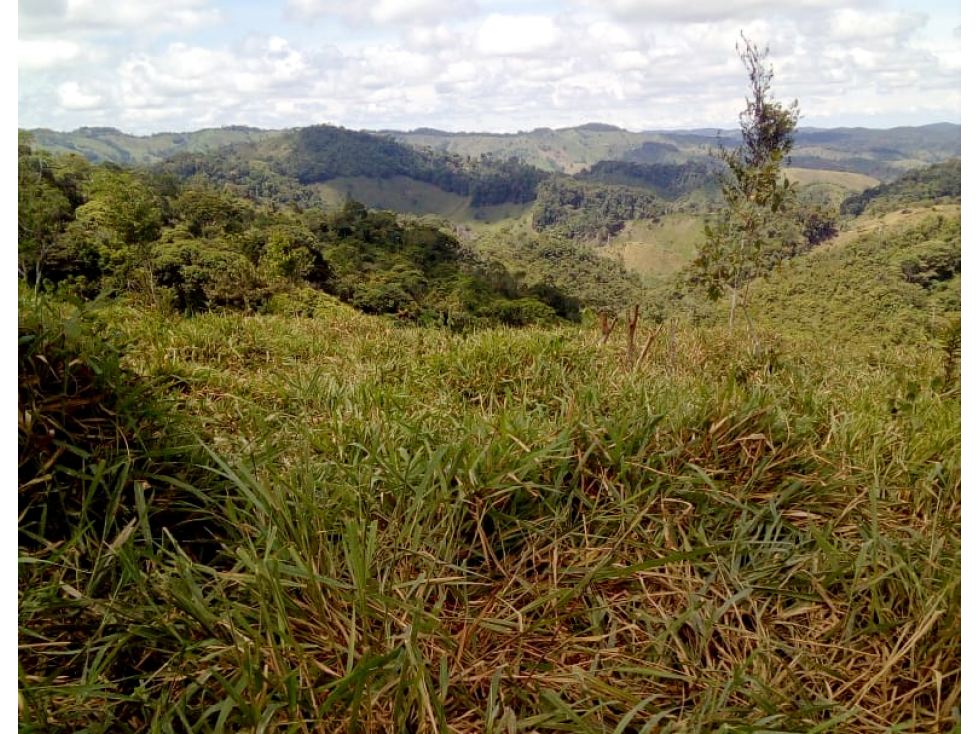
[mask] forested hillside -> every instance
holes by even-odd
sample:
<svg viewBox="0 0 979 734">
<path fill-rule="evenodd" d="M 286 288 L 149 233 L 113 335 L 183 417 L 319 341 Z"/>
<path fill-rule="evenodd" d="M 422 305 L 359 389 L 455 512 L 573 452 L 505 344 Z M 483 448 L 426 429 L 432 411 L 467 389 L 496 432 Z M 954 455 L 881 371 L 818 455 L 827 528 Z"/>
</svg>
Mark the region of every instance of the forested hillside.
<svg viewBox="0 0 979 734">
<path fill-rule="evenodd" d="M 245 126 L 227 126 L 196 131 L 163 132 L 147 136 L 133 136 L 111 127 L 84 127 L 71 132 L 61 132 L 45 129 L 34 129 L 29 131 L 38 147 L 53 153 L 75 153 L 93 162 L 109 162 L 125 165 L 145 165 L 160 162 L 180 153 L 215 152 L 230 145 L 274 138 L 289 132 L 284 130 L 266 130 Z"/>
<path fill-rule="evenodd" d="M 215 308 L 268 309 L 296 303 L 290 292 L 307 287 L 315 289 L 314 305 L 332 295 L 369 313 L 394 315 L 403 320 L 449 324 L 456 328 L 491 323 L 519 324 L 578 318 L 578 302 L 547 283 L 526 283 L 514 277 L 485 277 L 500 268 L 463 247 L 453 234 L 417 220 L 401 220 L 393 213 L 371 211 L 349 200 L 339 211 L 327 212 L 314 206 L 280 208 L 243 196 L 239 189 L 218 186 L 212 178 L 196 174 L 183 182 L 172 174 L 172 168 L 131 170 L 109 165 L 93 165 L 79 156 L 49 154 L 35 149 L 28 137 L 19 146 L 18 192 L 20 233 L 19 264 L 21 276 L 38 290 L 51 287 L 90 297 L 105 289 L 138 294 L 160 306 L 187 313 Z"/>
<path fill-rule="evenodd" d="M 870 214 L 881 213 L 905 206 L 916 204 L 929 206 L 938 203 L 956 202 L 961 200 L 961 158 L 953 158 L 926 168 L 909 172 L 893 182 L 882 184 L 846 198 L 841 204 L 841 213 L 850 216 L 856 216 L 866 212 Z"/>
<path fill-rule="evenodd" d="M 603 161 L 674 165 L 709 162 L 708 149 L 736 140 L 736 132 L 711 130 L 631 132 L 610 125 L 592 124 L 572 128 L 544 129 L 509 134 L 455 133 L 424 129 L 407 132 L 387 130 L 373 133 L 423 150 L 427 149 L 478 160 L 486 156 L 507 162 L 511 158 L 544 171 L 575 174 Z M 867 174 L 884 181 L 895 179 L 911 168 L 920 167 L 961 155 L 961 126 L 948 123 L 886 130 L 858 128 L 799 129 L 792 163 L 800 167 Z M 238 126 L 193 132 L 165 133 L 145 137 L 127 135 L 113 128 L 84 128 L 71 132 L 30 130 L 42 148 L 56 152 L 77 152 L 95 162 L 103 160 L 123 164 L 159 162 L 182 152 L 209 152 L 233 144 L 253 142 L 296 134 L 295 130 L 266 131 Z"/>
<path fill-rule="evenodd" d="M 469 229 L 463 249 L 471 260 L 499 260 L 522 272 L 529 285 L 559 283 L 567 293 L 595 306 L 612 306 L 640 298 L 641 286 L 621 265 L 624 261 L 658 282 L 693 259 L 688 219 L 708 217 L 721 205 L 717 160 L 706 158 L 674 163 L 665 149 L 705 150 L 706 132 L 673 134 L 672 142 L 643 141 L 640 155 L 614 153 L 648 161 L 602 160 L 572 176 L 546 172 L 485 150 L 476 157 L 405 145 L 388 136 L 321 125 L 265 136 L 252 129 L 227 129 L 228 138 L 240 140 L 219 152 L 182 152 L 143 170 L 120 174 L 149 186 L 161 213 L 158 228 L 174 258 L 181 207 L 175 205 L 185 188 L 218 193 L 247 214 L 241 231 L 220 236 L 265 241 L 253 231 L 274 220 L 285 223 L 296 243 L 318 243 L 313 249 L 326 247 L 300 212 L 339 211 L 358 194 L 393 211 L 440 217 L 427 223 L 451 237 Z M 837 232 L 840 216 L 855 216 L 869 206 L 870 214 L 894 206 L 955 200 L 961 164 L 955 159 L 926 168 L 916 168 L 897 180 L 860 192 L 873 178 L 793 167 L 801 206 L 795 226 L 811 247 Z M 825 150 L 848 151 L 866 160 L 895 161 L 896 155 L 939 156 L 954 143 L 957 126 L 895 130 L 889 147 L 875 147 L 884 131 L 798 131 L 792 163 L 818 143 Z M 364 308 L 418 316 L 428 312 L 409 257 L 400 267 L 390 257 L 371 257 L 373 271 L 395 269 L 403 274 L 384 281 L 375 271 L 357 301 Z M 88 284 L 118 284 L 103 274 L 114 267 L 66 234 L 42 246 L 45 277 Z M 101 180 L 112 178 L 101 167 L 60 154 L 58 168 L 76 172 L 53 174 L 73 205 L 52 205 L 67 232 L 81 230 L 73 215 L 89 189 L 75 181 L 98 169 Z M 609 126 L 591 125 L 575 130 L 577 142 L 608 153 L 632 134 Z M 319 264 L 319 250 L 309 272 L 316 287 L 352 300 L 353 292 L 336 278 L 341 269 Z M 211 297 L 243 304 L 243 296 L 212 286 Z M 233 270 L 231 279 L 253 288 L 257 282 L 248 270 Z M 199 147 L 220 137 L 212 130 L 184 141 Z M 118 140 L 119 131 L 89 130 L 90 139 Z M 251 267 L 259 267 L 262 246 L 247 245 Z M 181 286 L 170 262 L 165 288 Z M 554 142 L 569 131 L 534 131 Z M 227 264 L 229 250 L 220 248 L 220 262 Z M 596 245 L 612 259 L 587 251 Z M 516 222 L 528 222 L 537 236 Z M 185 249 L 183 259 L 198 261 Z M 523 293 L 509 288 L 511 298 Z M 230 250 L 244 254 L 240 244 Z M 178 308 L 189 300 L 180 296 Z"/>
<path fill-rule="evenodd" d="M 844 348 L 864 349 L 897 345 L 924 344 L 940 336 L 941 330 L 961 312 L 961 210 L 951 206 L 927 213 L 906 224 L 877 228 L 843 245 L 830 244 L 801 257 L 757 284 L 752 296 L 752 311 L 758 324 L 788 339 L 818 340 Z"/>
</svg>

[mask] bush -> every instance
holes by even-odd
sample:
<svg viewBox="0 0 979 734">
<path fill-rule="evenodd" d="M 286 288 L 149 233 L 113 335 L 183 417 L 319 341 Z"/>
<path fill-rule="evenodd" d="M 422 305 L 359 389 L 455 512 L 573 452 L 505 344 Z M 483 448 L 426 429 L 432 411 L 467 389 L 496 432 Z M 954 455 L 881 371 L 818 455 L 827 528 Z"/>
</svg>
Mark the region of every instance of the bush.
<svg viewBox="0 0 979 734">
<path fill-rule="evenodd" d="M 310 287 L 302 287 L 273 295 L 266 305 L 265 311 L 270 314 L 277 315 L 301 317 L 333 317 L 350 312 L 350 307 L 346 306 L 335 296 L 316 290 Z"/>
<path fill-rule="evenodd" d="M 498 300 L 490 310 L 503 324 L 510 326 L 547 325 L 556 323 L 558 317 L 552 307 L 533 298 L 523 298 L 515 300 Z"/>
<path fill-rule="evenodd" d="M 176 240 L 156 244 L 152 249 L 150 266 L 156 286 L 173 289 L 175 308 L 185 312 L 199 312 L 214 306 L 249 308 L 262 301 L 266 294 L 255 268 L 244 254 L 199 240 Z"/>
</svg>

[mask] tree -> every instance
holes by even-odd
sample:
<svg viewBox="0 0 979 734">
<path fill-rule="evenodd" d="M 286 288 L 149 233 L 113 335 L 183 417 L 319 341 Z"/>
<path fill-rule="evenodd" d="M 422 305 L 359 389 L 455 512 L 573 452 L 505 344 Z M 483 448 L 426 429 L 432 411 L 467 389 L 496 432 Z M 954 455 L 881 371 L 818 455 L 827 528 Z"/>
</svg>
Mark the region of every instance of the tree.
<svg viewBox="0 0 979 734">
<path fill-rule="evenodd" d="M 18 143 L 18 268 L 20 277 L 26 280 L 33 277 L 35 294 L 40 287 L 42 279 L 42 267 L 57 244 L 60 236 L 73 214 L 72 203 L 60 187 L 55 171 L 58 161 L 45 151 L 35 149 L 33 137 L 28 133 L 20 133 Z"/>
<path fill-rule="evenodd" d="M 781 169 L 793 146 L 793 136 L 799 119 L 798 104 L 794 101 L 786 108 L 772 97 L 771 86 L 773 71 L 767 63 L 768 49 L 762 51 L 742 34 L 745 48 L 736 47 L 749 76 L 749 95 L 746 99 L 746 107 L 740 114 L 741 142 L 735 149 L 720 147 L 711 154 L 725 164 L 727 170 L 720 184 L 725 206 L 716 220 L 705 225 L 705 239 L 693 263 L 693 283 L 706 287 L 708 297 L 715 301 L 727 290 L 731 296 L 729 327 L 733 328 L 734 313 L 740 304 L 749 320 L 746 293 L 751 279 L 786 255 L 797 250 L 792 242 L 799 237 L 791 218 L 796 193 Z"/>
<path fill-rule="evenodd" d="M 158 199 L 154 192 L 133 173 L 125 170 L 102 167 L 94 172 L 88 187 L 89 200 L 75 210 L 77 225 L 75 235 L 93 242 L 98 250 L 103 269 L 119 285 L 135 290 L 140 286 L 148 286 L 151 294 L 153 290 L 152 272 L 149 266 L 150 245 L 159 238 L 162 226 L 162 213 Z"/>
</svg>

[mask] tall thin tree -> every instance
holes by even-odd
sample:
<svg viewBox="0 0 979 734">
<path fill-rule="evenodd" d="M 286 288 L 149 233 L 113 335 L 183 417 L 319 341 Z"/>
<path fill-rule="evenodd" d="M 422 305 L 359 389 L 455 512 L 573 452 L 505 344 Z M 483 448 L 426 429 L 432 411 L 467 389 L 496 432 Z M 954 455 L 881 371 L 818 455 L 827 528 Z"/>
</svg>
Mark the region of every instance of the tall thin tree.
<svg viewBox="0 0 979 734">
<path fill-rule="evenodd" d="M 786 237 L 793 237 L 791 219 L 795 203 L 794 190 L 781 168 L 792 149 L 799 116 L 798 103 L 794 101 L 786 107 L 772 96 L 771 85 L 774 72 L 767 62 L 768 48 L 762 50 L 742 34 L 743 47 L 738 43 L 736 48 L 749 77 L 749 92 L 744 110 L 740 113 L 741 143 L 735 148 L 718 147 L 711 154 L 726 165 L 721 184 L 725 206 L 716 219 L 705 224 L 705 236 L 693 265 L 692 282 L 706 288 L 708 298 L 714 301 L 726 292 L 730 293 L 731 301 L 729 327 L 733 328 L 735 310 L 741 306 L 749 320 L 746 295 L 749 281 L 764 267 L 780 257 Z"/>
</svg>

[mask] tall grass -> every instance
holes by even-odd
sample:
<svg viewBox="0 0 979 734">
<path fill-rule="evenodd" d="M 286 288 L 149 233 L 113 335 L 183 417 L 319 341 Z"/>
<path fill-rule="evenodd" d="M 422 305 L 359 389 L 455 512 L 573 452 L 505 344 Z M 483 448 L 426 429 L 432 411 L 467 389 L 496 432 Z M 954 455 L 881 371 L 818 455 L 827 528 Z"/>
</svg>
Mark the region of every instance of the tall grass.
<svg viewBox="0 0 979 734">
<path fill-rule="evenodd" d="M 117 331 L 120 371 L 113 384 L 154 386 L 124 414 L 154 410 L 156 447 L 134 445 L 74 474 L 52 467 L 21 478 L 21 493 L 98 490 L 106 508 L 51 542 L 39 530 L 22 543 L 20 596 L 22 729 L 38 731 L 529 732 L 942 732 L 956 726 L 961 698 L 959 405 L 956 393 L 932 379 L 943 374 L 942 354 L 924 350 L 898 355 L 902 369 L 824 350 L 758 356 L 726 332 L 684 330 L 657 338 L 638 368 L 623 364 L 624 346 L 584 330 L 496 330 L 463 335 L 400 328 L 350 312 L 317 319 L 209 315 L 186 321 L 117 307 L 90 316 Z M 193 452 L 167 422 L 191 423 L 201 444 Z M 199 537 L 178 532 L 192 517 Z"/>
</svg>

